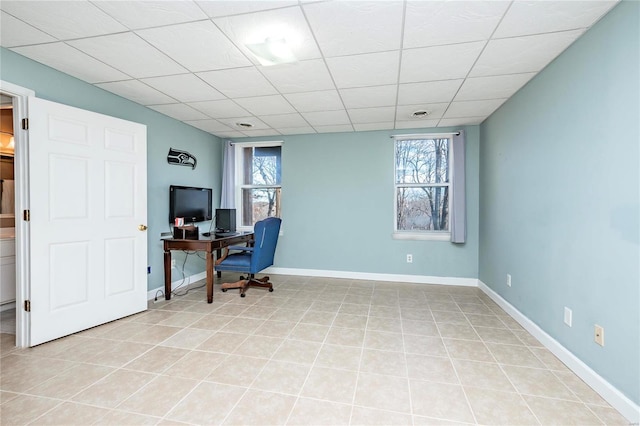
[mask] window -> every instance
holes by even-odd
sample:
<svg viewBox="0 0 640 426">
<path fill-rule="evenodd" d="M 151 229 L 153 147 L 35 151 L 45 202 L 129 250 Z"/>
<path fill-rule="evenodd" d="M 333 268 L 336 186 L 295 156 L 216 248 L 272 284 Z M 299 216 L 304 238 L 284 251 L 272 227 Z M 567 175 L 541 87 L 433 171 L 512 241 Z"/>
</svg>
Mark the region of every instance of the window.
<svg viewBox="0 0 640 426">
<path fill-rule="evenodd" d="M 268 217 L 281 217 L 281 148 L 282 142 L 262 142 L 258 143 L 239 143 L 235 145 L 236 153 L 236 169 L 237 173 L 236 206 L 240 227 L 250 228 L 258 221 Z"/>
<path fill-rule="evenodd" d="M 394 238 L 423 237 L 449 239 L 450 233 L 450 218 L 452 191 L 451 185 L 452 165 L 452 134 L 395 136 L 395 230 Z"/>
</svg>

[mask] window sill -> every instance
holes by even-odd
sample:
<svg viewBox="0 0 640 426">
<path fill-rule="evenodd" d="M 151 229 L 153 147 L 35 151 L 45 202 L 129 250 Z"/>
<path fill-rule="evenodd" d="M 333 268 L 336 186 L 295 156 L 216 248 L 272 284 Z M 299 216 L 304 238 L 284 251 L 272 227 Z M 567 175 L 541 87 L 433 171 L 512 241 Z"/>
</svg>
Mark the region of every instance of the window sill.
<svg viewBox="0 0 640 426">
<path fill-rule="evenodd" d="M 451 241 L 451 236 L 450 232 L 425 232 L 421 233 L 411 232 L 394 232 L 391 237 L 395 240 L 417 240 L 440 241 Z"/>
</svg>

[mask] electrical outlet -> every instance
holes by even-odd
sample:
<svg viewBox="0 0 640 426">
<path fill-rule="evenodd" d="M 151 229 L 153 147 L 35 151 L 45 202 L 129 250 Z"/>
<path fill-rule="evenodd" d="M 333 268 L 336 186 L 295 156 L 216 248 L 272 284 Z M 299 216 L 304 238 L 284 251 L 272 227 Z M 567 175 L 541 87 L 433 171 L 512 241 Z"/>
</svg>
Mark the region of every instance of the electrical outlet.
<svg viewBox="0 0 640 426">
<path fill-rule="evenodd" d="M 408 263 L 412 263 L 413 259 L 412 254 L 407 254 L 406 257 L 406 262 Z"/>
<path fill-rule="evenodd" d="M 507 281 L 506 279 L 507 286 L 511 287 L 512 283 L 512 278 L 510 274 L 507 274 Z"/>
<path fill-rule="evenodd" d="M 176 261 L 177 260 L 173 259 L 171 261 L 171 268 L 175 268 L 176 266 Z"/>
<path fill-rule="evenodd" d="M 564 322 L 567 326 L 572 327 L 572 310 L 567 307 L 565 307 L 564 310 Z"/>
<path fill-rule="evenodd" d="M 598 344 L 602 346 L 604 346 L 604 330 L 603 326 L 595 325 L 594 332 L 594 341 Z"/>
</svg>

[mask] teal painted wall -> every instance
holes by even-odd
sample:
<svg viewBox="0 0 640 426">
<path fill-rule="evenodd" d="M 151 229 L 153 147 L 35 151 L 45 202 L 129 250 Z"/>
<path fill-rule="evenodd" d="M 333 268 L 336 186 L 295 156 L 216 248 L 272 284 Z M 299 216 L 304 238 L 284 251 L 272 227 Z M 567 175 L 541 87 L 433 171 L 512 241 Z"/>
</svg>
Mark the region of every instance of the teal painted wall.
<svg viewBox="0 0 640 426">
<path fill-rule="evenodd" d="M 148 213 L 148 263 L 152 268 L 152 273 L 148 277 L 148 289 L 161 288 L 164 282 L 163 261 L 163 253 L 160 234 L 170 230 L 168 219 L 168 189 L 171 184 L 200 186 L 214 188 L 214 207 L 219 204 L 221 173 L 221 142 L 219 138 L 199 130 L 145 107 L 103 90 L 5 49 L 0 51 L 0 79 L 35 91 L 36 97 L 144 124 L 147 126 L 147 149 Z M 195 171 L 188 167 L 168 165 L 166 158 L 170 147 L 186 150 L 196 156 L 198 163 Z M 187 276 L 204 271 L 204 260 L 194 255 L 190 255 L 185 266 L 185 272 Z M 180 265 L 184 261 L 184 255 L 178 252 L 173 254 Z M 172 280 L 177 280 L 181 277 L 175 269 Z M 208 228 L 209 221 L 201 225 Z"/>
<path fill-rule="evenodd" d="M 639 204 L 640 30 L 640 2 L 623 1 L 597 24 L 487 120 L 481 125 L 480 174 L 480 219 L 479 278 L 634 402 L 640 404 L 640 349 Z M 605 327 L 605 346 L 601 347 L 593 342 L 594 323 Z M 573 310 L 573 328 L 563 324 L 564 306 Z M 506 273 L 512 274 L 512 287 L 506 287 Z"/>
<path fill-rule="evenodd" d="M 479 126 L 468 126 L 466 130 L 466 169 L 468 238 L 466 244 L 458 245 L 442 241 L 404 241 L 392 239 L 394 220 L 394 155 L 392 134 L 427 132 L 441 132 L 455 129 L 427 129 L 303 135 L 241 139 L 236 141 L 282 140 L 282 202 L 283 234 L 279 240 L 276 258 L 276 267 L 444 277 L 477 278 L 478 216 L 478 172 Z M 413 264 L 406 264 L 407 253 L 413 254 Z"/>
</svg>

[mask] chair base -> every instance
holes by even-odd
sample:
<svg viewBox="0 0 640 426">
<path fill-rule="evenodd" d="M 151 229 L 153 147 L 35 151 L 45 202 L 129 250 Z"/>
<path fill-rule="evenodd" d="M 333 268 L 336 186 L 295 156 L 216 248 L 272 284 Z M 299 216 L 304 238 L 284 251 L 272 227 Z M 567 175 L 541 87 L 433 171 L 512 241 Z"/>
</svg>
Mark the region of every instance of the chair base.
<svg viewBox="0 0 640 426">
<path fill-rule="evenodd" d="M 269 289 L 269 292 L 273 292 L 273 285 L 269 281 L 269 277 L 267 276 L 258 279 L 252 276 L 245 278 L 241 276 L 239 281 L 231 283 L 223 283 L 221 286 L 222 291 L 225 292 L 229 289 L 239 288 L 239 293 L 241 297 L 245 297 L 245 293 L 248 288 L 252 286 L 267 288 Z"/>
</svg>

